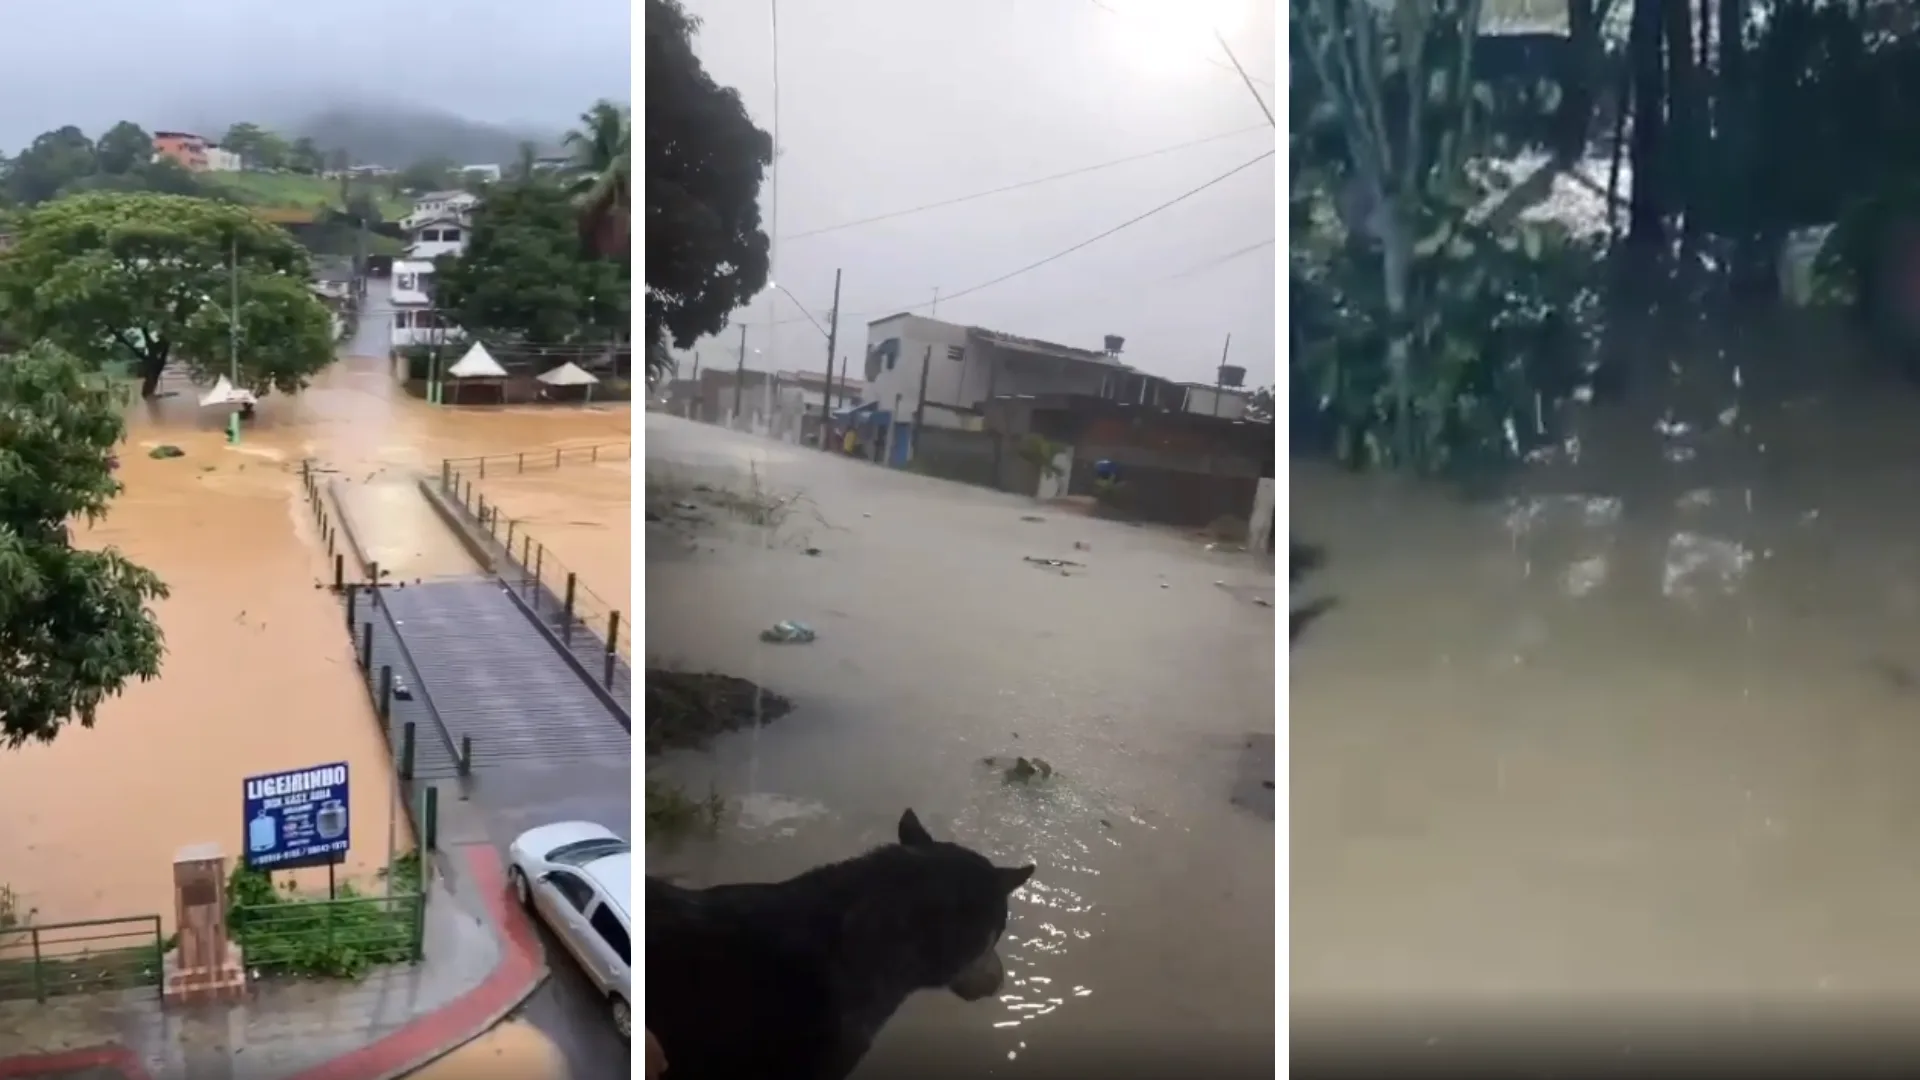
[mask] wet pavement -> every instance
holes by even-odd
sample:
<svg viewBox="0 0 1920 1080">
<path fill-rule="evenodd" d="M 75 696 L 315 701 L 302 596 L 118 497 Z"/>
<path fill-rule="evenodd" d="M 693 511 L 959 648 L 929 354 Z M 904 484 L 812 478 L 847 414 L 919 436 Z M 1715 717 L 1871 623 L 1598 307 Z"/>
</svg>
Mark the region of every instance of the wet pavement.
<svg viewBox="0 0 1920 1080">
<path fill-rule="evenodd" d="M 1235 592 L 1273 588 L 1272 559 L 1207 551 L 1187 537 L 1039 507 L 1031 500 L 902 473 L 656 414 L 646 415 L 648 500 L 747 503 L 757 506 L 647 524 L 647 647 L 652 661 L 746 677 L 795 700 L 796 710 L 767 727 L 718 739 L 710 753 L 671 752 L 648 768 L 699 795 L 716 788 L 732 805 L 717 838 L 648 844 L 649 870 L 696 883 L 778 879 L 889 840 L 902 809 L 911 805 L 933 830 L 1006 860 L 1038 863 L 1002 945 L 1011 980 L 1000 998 L 969 1006 L 941 993 L 913 998 L 881 1037 L 862 1074 L 946 1065 L 1012 1076 L 1115 1062 L 1122 1056 L 1270 1076 L 1274 1030 L 1274 826 L 1269 816 L 1232 799 L 1250 755 L 1274 733 L 1275 612 Z M 1048 783 L 1011 787 L 985 756 L 1043 756 L 1058 770 Z M 758 633 L 783 618 L 807 622 L 819 635 L 812 644 L 764 645 Z M 1066 575 L 1025 561 L 1027 555 L 1082 563 Z"/>
<path fill-rule="evenodd" d="M 244 775 L 345 758 L 355 771 L 353 814 L 357 842 L 346 876 L 367 881 L 385 861 L 393 812 L 388 755 L 357 679 L 336 600 L 318 586 L 332 574 L 299 493 L 298 462 L 310 456 L 351 491 L 345 498 L 369 520 L 368 544 L 390 554 L 396 572 L 423 576 L 465 570 L 464 556 L 428 527 L 432 512 L 397 497 L 398 487 L 437 471 L 440 458 L 627 439 L 631 425 L 626 407 L 436 409 L 404 395 L 391 379 L 381 316 L 372 316 L 360 328 L 361 355 L 347 355 L 298 397 L 268 397 L 236 448 L 224 445 L 224 415 L 197 407 L 191 386 L 167 379 L 162 400 L 134 405 L 120 476 L 127 488 L 105 521 L 83 534 L 82 543 L 114 544 L 169 582 L 174 597 L 156 606 L 169 649 L 160 678 L 104 703 L 95 729 L 65 731 L 54 744 L 0 754 L 0 812 L 13 824 L 0 838 L 0 877 L 43 922 L 160 913 L 171 924 L 171 859 L 181 845 L 215 839 L 237 852 L 239 785 Z M 163 443 L 181 447 L 184 458 L 152 460 L 145 451 Z M 578 1059 L 606 1060 L 610 1029 Z M 306 874 L 303 885 L 323 889 L 324 875 Z"/>
</svg>

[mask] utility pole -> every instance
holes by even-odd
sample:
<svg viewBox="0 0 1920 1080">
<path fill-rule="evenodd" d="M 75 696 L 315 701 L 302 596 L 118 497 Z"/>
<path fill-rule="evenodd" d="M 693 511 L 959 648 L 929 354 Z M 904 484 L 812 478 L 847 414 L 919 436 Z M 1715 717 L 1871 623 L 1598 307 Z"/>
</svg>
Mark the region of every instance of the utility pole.
<svg viewBox="0 0 1920 1080">
<path fill-rule="evenodd" d="M 739 355 L 733 392 L 733 400 L 729 423 L 730 427 L 737 424 L 741 406 L 741 395 L 747 351 L 747 326 L 743 320 L 740 330 L 740 338 Z"/>
<path fill-rule="evenodd" d="M 1228 333 L 1224 344 L 1219 367 L 1216 372 L 1216 392 L 1213 404 L 1213 414 L 1216 418 L 1220 415 L 1221 399 L 1223 392 L 1223 383 L 1222 379 L 1230 348 L 1232 334 Z"/>
<path fill-rule="evenodd" d="M 837 328 L 840 299 L 842 270 L 836 269 L 833 304 L 828 331 L 826 385 L 823 400 L 823 409 L 820 438 L 820 448 L 824 451 L 830 451 L 831 428 L 830 417 L 833 411 L 834 359 L 837 346 Z"/>
<path fill-rule="evenodd" d="M 924 351 L 922 370 L 920 374 L 916 407 L 909 436 L 910 440 L 904 462 L 909 463 L 913 460 L 923 423 L 932 348 L 929 344 Z"/>
<path fill-rule="evenodd" d="M 239 317 L 239 283 L 237 265 L 237 231 L 231 238 L 230 263 L 229 339 L 230 353 L 230 383 L 235 394 L 239 389 L 238 369 Z M 241 417 L 239 408 L 234 408 L 229 417 L 229 443 L 236 445 L 240 442 Z"/>
<path fill-rule="evenodd" d="M 936 285 L 933 290 L 933 297 L 929 317 L 937 318 L 938 305 L 940 296 L 940 289 Z"/>
</svg>

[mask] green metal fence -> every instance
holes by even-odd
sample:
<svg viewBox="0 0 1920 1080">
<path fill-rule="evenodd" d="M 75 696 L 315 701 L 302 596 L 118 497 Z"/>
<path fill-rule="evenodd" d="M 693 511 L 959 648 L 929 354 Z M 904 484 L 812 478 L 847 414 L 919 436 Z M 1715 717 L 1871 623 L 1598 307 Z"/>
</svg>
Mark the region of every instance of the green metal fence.
<svg viewBox="0 0 1920 1080">
<path fill-rule="evenodd" d="M 0 928 L 0 1000 L 47 1000 L 52 997 L 159 986 L 162 981 L 164 946 L 159 915 L 93 920 Z"/>
<path fill-rule="evenodd" d="M 234 939 L 242 944 L 248 968 L 264 974 L 293 974 L 355 978 L 370 966 L 418 962 L 423 954 L 425 895 L 412 892 L 386 896 L 354 896 L 331 899 L 288 898 L 257 905 L 236 905 L 230 909 L 229 925 Z"/>
</svg>

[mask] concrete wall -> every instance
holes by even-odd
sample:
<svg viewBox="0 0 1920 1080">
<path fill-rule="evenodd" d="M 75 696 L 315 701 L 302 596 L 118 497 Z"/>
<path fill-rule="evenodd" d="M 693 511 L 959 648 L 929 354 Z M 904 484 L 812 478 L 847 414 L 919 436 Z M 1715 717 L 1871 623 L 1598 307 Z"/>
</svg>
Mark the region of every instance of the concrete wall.
<svg viewBox="0 0 1920 1080">
<path fill-rule="evenodd" d="M 922 364 L 927 363 L 927 402 L 971 407 L 975 401 L 964 400 L 967 335 L 967 327 L 912 315 L 900 315 L 868 326 L 867 350 L 862 359 L 887 340 L 898 340 L 897 357 L 891 369 L 882 364 L 876 371 L 859 368 L 849 372 L 849 379 L 866 375 L 862 401 L 877 401 L 882 409 L 892 409 L 897 395 L 903 412 L 911 413 L 918 401 Z M 946 414 L 929 411 L 926 420 L 928 427 L 944 426 Z M 950 349 L 962 349 L 960 361 L 951 360 Z"/>
<path fill-rule="evenodd" d="M 993 449 L 995 436 L 985 432 L 972 432 L 929 425 L 913 440 L 913 468 L 928 475 L 990 488 L 997 486 Z"/>
</svg>

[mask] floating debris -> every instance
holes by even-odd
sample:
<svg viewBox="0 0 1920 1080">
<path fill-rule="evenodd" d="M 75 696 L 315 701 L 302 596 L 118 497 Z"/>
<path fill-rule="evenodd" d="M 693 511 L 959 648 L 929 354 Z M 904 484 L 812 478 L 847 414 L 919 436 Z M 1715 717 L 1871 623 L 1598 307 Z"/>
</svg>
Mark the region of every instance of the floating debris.
<svg viewBox="0 0 1920 1080">
<path fill-rule="evenodd" d="M 1067 568 L 1084 568 L 1084 564 L 1079 563 L 1068 560 L 1030 556 L 1025 556 L 1024 561 L 1039 566 L 1058 569 Z"/>
<path fill-rule="evenodd" d="M 811 643 L 817 638 L 815 630 L 803 623 L 790 620 L 782 620 L 760 633 L 760 641 L 772 643 Z"/>
<path fill-rule="evenodd" d="M 150 450 L 148 456 L 154 459 L 167 459 L 185 457 L 184 451 L 177 446 L 169 444 L 162 444 Z"/>
<path fill-rule="evenodd" d="M 1024 522 L 1039 523 L 1046 521 L 1044 517 L 1037 515 L 1021 515 L 1020 520 Z"/>
</svg>

